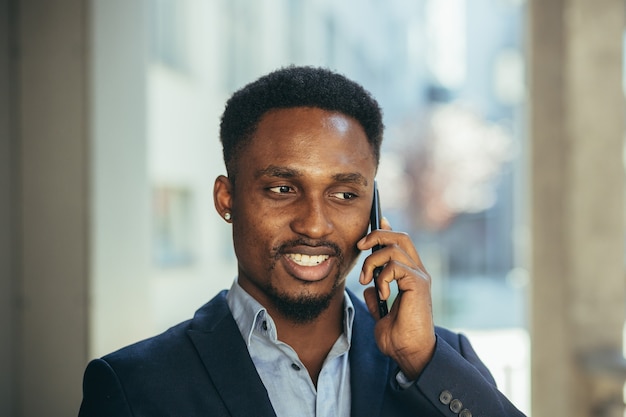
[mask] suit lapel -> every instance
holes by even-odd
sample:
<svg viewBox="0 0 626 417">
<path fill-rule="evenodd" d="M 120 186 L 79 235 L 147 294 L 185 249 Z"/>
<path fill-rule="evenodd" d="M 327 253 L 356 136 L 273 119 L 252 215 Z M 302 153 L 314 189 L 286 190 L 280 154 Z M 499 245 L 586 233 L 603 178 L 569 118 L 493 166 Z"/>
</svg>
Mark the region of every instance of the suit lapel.
<svg viewBox="0 0 626 417">
<path fill-rule="evenodd" d="M 225 292 L 215 298 L 206 306 L 197 312 L 193 320 L 192 329 L 188 330 L 188 334 L 195 346 L 204 365 L 220 396 L 233 416 L 269 416 L 276 417 L 267 393 L 250 357 L 244 341 L 225 301 Z"/>
<path fill-rule="evenodd" d="M 389 377 L 389 359 L 379 351 L 374 338 L 374 321 L 364 305 L 350 293 L 352 299 L 355 306 L 355 317 L 353 326 L 352 343 L 350 351 L 351 399 L 351 416 L 380 415 L 383 399 Z"/>
</svg>

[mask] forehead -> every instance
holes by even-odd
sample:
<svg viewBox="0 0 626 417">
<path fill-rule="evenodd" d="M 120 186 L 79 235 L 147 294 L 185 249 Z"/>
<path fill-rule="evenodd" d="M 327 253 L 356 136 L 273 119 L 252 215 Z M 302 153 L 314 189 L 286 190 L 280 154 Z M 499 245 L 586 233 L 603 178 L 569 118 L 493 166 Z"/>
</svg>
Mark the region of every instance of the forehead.
<svg viewBox="0 0 626 417">
<path fill-rule="evenodd" d="M 314 107 L 306 107 L 295 107 L 269 110 L 260 119 L 253 137 L 262 136 L 272 130 L 282 131 L 293 134 L 306 130 L 314 129 L 337 130 L 337 132 L 344 135 L 350 133 L 360 133 L 365 137 L 364 129 L 356 119 L 337 111 L 332 111 Z M 348 132 L 351 130 L 355 132 Z"/>
<path fill-rule="evenodd" d="M 297 107 L 293 108 L 271 110 L 262 117 L 251 139 L 242 151 L 240 161 L 240 169 L 250 165 L 263 169 L 265 165 L 279 165 L 283 166 L 300 165 L 313 169 L 317 167 L 328 170 L 330 166 L 357 169 L 366 171 L 375 170 L 375 158 L 373 149 L 360 123 L 353 118 L 341 113 L 309 107 Z"/>
</svg>

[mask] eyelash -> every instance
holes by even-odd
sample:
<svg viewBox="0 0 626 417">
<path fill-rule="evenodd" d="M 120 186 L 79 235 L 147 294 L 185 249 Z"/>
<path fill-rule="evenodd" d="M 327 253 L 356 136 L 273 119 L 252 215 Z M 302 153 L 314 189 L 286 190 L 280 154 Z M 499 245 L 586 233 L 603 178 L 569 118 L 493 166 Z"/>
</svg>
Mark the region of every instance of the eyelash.
<svg viewBox="0 0 626 417">
<path fill-rule="evenodd" d="M 283 185 L 279 186 L 277 186 L 268 188 L 268 191 L 278 194 L 282 194 L 287 193 L 290 191 L 293 191 L 293 188 L 289 186 Z"/>
<path fill-rule="evenodd" d="M 269 187 L 268 191 L 278 194 L 286 194 L 293 191 L 293 187 L 285 185 L 279 185 L 281 186 Z M 355 193 L 349 192 L 335 192 L 330 195 L 337 196 L 341 196 L 337 199 L 345 201 L 354 199 L 359 196 Z"/>
<path fill-rule="evenodd" d="M 339 198 L 342 200 L 351 200 L 357 197 L 358 196 L 354 193 L 348 192 L 339 192 L 335 193 L 332 193 L 336 195 L 338 194 L 343 195 L 343 198 Z"/>
</svg>

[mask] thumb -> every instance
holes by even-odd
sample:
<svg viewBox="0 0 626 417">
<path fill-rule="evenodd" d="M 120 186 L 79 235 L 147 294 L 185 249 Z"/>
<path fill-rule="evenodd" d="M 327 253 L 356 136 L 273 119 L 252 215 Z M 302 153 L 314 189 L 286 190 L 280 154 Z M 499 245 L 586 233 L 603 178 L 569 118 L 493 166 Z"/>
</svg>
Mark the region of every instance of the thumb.
<svg viewBox="0 0 626 417">
<path fill-rule="evenodd" d="M 370 313 L 375 319 L 380 319 L 378 307 L 378 300 L 375 287 L 372 286 L 365 289 L 363 294 L 364 296 L 365 302 Z"/>
</svg>

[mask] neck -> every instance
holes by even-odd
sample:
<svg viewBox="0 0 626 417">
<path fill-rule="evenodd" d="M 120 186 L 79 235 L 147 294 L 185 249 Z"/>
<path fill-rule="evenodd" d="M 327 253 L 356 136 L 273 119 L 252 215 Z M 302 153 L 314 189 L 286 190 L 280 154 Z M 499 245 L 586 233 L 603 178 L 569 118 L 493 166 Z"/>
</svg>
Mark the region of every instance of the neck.
<svg viewBox="0 0 626 417">
<path fill-rule="evenodd" d="M 315 385 L 325 359 L 337 340 L 343 332 L 344 312 L 344 291 L 338 291 L 331 301 L 330 306 L 315 319 L 306 323 L 295 323 L 274 312 L 272 317 L 276 325 L 278 339 L 292 347 L 307 369 Z"/>
</svg>

